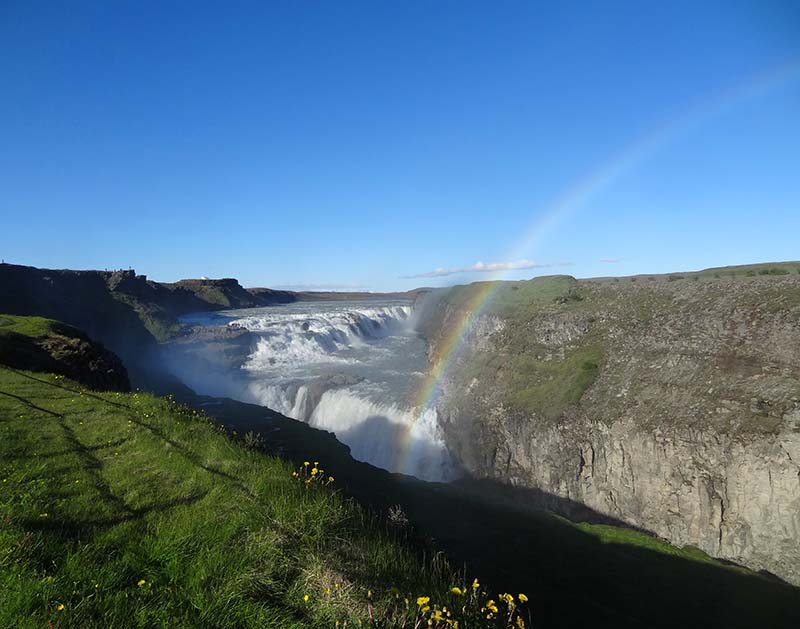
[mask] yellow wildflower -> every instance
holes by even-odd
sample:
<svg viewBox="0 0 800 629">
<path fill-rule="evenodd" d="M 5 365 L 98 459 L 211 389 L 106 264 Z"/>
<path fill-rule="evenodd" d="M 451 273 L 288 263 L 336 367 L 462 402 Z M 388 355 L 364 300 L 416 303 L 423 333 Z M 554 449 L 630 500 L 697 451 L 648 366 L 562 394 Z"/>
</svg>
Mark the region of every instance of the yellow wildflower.
<svg viewBox="0 0 800 629">
<path fill-rule="evenodd" d="M 328 478 L 328 482 L 332 482 L 334 481 L 334 477 L 333 476 L 329 476 Z"/>
<path fill-rule="evenodd" d="M 430 602 L 430 597 L 418 597 L 416 603 L 417 601 L 417 605 L 421 607 L 425 605 Z"/>
<path fill-rule="evenodd" d="M 521 616 L 517 616 L 516 621 L 516 625 L 519 629 L 523 629 L 525 628 L 525 624 L 523 619 Z"/>
<path fill-rule="evenodd" d="M 519 599 L 523 603 L 528 601 L 528 597 L 525 594 L 521 593 L 517 595 Z"/>
<path fill-rule="evenodd" d="M 315 476 L 318 472 L 318 468 L 314 467 L 313 467 L 311 471 L 312 476 Z"/>
<path fill-rule="evenodd" d="M 302 464 L 306 467 L 308 467 L 310 463 L 308 462 L 310 461 L 304 461 L 304 464 Z"/>
<path fill-rule="evenodd" d="M 48 513 L 44 512 L 39 515 L 40 518 L 46 518 L 48 517 Z"/>
<path fill-rule="evenodd" d="M 308 602 L 310 597 L 309 596 L 308 594 L 305 594 L 303 597 L 304 602 Z"/>
<path fill-rule="evenodd" d="M 58 604 L 56 608 L 57 611 L 62 611 L 65 609 L 65 605 L 63 604 Z"/>
<path fill-rule="evenodd" d="M 146 584 L 146 580 L 142 579 L 141 579 L 137 582 L 137 586 L 140 587 L 144 586 Z"/>
<path fill-rule="evenodd" d="M 480 584 L 477 578 L 475 578 L 472 584 L 472 588 L 476 590 L 480 587 Z"/>
<path fill-rule="evenodd" d="M 490 610 L 492 612 L 497 613 L 498 609 L 494 600 L 489 600 L 486 604 L 486 608 Z"/>
<path fill-rule="evenodd" d="M 463 594 L 462 590 L 458 587 L 455 587 L 451 588 L 451 593 L 455 595 L 460 596 Z"/>
</svg>

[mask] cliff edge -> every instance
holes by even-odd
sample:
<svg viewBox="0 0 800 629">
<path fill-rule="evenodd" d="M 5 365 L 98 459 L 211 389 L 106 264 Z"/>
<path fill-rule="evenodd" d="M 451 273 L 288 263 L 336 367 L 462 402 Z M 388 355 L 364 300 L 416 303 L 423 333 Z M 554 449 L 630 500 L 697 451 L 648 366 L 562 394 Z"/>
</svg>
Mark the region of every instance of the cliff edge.
<svg viewBox="0 0 800 629">
<path fill-rule="evenodd" d="M 131 391 L 127 371 L 119 358 L 100 344 L 92 340 L 78 329 L 59 322 L 37 317 L 25 317 L 0 314 L 0 365 L 21 370 L 59 374 L 74 380 L 89 388 L 102 391 L 110 390 L 124 392 Z"/>
<path fill-rule="evenodd" d="M 772 573 L 796 584 L 800 582 L 800 275 L 798 263 L 670 275 L 579 281 L 567 276 L 501 283 L 488 288 L 492 296 L 476 315 L 469 307 L 485 283 L 433 292 L 418 303 L 423 330 L 429 340 L 431 362 L 438 362 L 452 327 L 467 321 L 466 332 L 442 383 L 438 409 L 449 447 L 473 474 L 515 486 L 535 488 L 555 498 L 539 505 L 576 519 L 590 519 L 591 510 L 650 531 L 680 546 L 693 545 L 712 555 Z"/>
</svg>

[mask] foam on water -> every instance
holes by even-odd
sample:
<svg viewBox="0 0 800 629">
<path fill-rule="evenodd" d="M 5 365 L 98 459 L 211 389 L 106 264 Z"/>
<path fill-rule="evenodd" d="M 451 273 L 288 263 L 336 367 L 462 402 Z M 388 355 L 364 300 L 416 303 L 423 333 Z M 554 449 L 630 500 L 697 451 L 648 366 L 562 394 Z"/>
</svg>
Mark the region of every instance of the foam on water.
<svg viewBox="0 0 800 629">
<path fill-rule="evenodd" d="M 406 330 L 404 325 L 411 312 L 411 306 L 389 306 L 383 307 L 308 313 L 295 313 L 277 314 L 273 312 L 248 316 L 233 320 L 228 325 L 243 327 L 261 335 L 256 349 L 244 367 L 255 371 L 268 369 L 276 365 L 301 365 L 320 362 L 342 362 L 348 360 L 340 355 L 341 351 L 359 345 L 365 341 L 379 339 Z"/>
<path fill-rule="evenodd" d="M 411 325 L 413 312 L 409 302 L 366 303 L 362 302 L 306 302 L 298 304 L 217 313 L 213 318 L 195 314 L 193 321 L 247 328 L 258 337 L 253 350 L 238 373 L 231 375 L 237 384 L 229 388 L 233 397 L 266 406 L 285 415 L 336 434 L 338 439 L 349 446 L 354 457 L 388 470 L 412 475 L 428 480 L 450 480 L 456 475 L 434 409 L 419 411 L 411 403 L 428 367 L 425 342 L 415 334 Z"/>
</svg>

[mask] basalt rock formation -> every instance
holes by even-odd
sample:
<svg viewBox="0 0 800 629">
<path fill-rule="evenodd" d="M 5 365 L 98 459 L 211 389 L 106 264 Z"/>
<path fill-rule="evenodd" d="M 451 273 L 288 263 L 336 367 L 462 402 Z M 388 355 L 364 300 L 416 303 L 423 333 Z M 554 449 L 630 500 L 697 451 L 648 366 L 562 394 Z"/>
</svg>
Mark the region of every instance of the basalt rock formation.
<svg viewBox="0 0 800 629">
<path fill-rule="evenodd" d="M 800 263 L 755 269 L 719 269 L 692 274 L 580 281 L 565 276 L 497 285 L 489 307 L 474 315 L 444 380 L 438 410 L 449 447 L 475 476 L 538 490 L 540 506 L 576 519 L 590 519 L 593 511 L 650 531 L 676 544 L 696 546 L 710 554 L 774 574 L 795 584 L 800 583 L 800 270 Z M 478 285 L 433 292 L 419 302 L 423 333 L 429 338 L 431 361 L 435 363 L 448 331 L 463 321 Z"/>
</svg>

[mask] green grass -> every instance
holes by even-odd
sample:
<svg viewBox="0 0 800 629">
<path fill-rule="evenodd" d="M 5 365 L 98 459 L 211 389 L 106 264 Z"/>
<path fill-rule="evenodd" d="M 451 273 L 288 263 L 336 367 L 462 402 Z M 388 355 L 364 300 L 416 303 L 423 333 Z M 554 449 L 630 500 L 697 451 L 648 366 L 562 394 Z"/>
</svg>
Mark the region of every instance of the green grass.
<svg viewBox="0 0 800 629">
<path fill-rule="evenodd" d="M 788 275 L 791 273 L 788 269 L 773 267 L 767 269 L 763 269 L 758 272 L 759 275 Z"/>
<path fill-rule="evenodd" d="M 596 538 L 606 544 L 621 544 L 631 548 L 645 549 L 665 555 L 682 558 L 714 566 L 721 566 L 719 562 L 701 550 L 692 546 L 677 547 L 658 537 L 644 534 L 632 529 L 606 525 L 582 523 L 573 524 L 578 529 Z M 744 575 L 748 572 L 743 569 L 739 569 Z M 727 568 L 732 571 L 738 568 Z"/>
<path fill-rule="evenodd" d="M 556 419 L 569 405 L 577 403 L 599 374 L 603 358 L 602 346 L 598 344 L 589 344 L 575 349 L 563 359 L 543 360 L 529 354 L 520 354 L 513 357 L 508 372 L 509 400 L 514 407 L 520 410 L 537 412 L 547 419 Z"/>
<path fill-rule="evenodd" d="M 446 297 L 447 304 L 455 309 L 474 308 L 477 299 L 479 304 L 487 294 L 491 297 L 482 312 L 502 316 L 521 316 L 531 309 L 539 310 L 542 305 L 581 300 L 575 289 L 577 282 L 572 276 L 546 276 L 524 281 L 511 281 L 477 282 L 466 285 L 458 285 L 447 290 Z"/>
<path fill-rule="evenodd" d="M 378 611 L 390 605 L 388 590 L 392 585 L 410 593 L 445 593 L 455 575 L 443 564 L 423 563 L 416 547 L 329 487 L 306 487 L 291 476 L 292 468 L 279 459 L 248 450 L 221 433 L 204 418 L 167 400 L 139 393 L 94 393 L 60 377 L 0 369 L 0 574 L 0 626 L 114 626 L 329 627 L 337 619 L 364 617 L 368 590 L 374 591 L 372 604 Z M 46 323 L 31 321 L 27 330 L 34 332 Z"/>
<path fill-rule="evenodd" d="M 530 323 L 547 310 L 557 313 L 584 307 L 584 298 L 575 279 L 570 276 L 549 276 L 514 282 L 496 282 L 491 288 L 491 300 L 483 312 L 501 317 L 504 321 L 504 328 L 498 339 L 499 351 L 479 353 L 469 362 L 461 367 L 467 372 L 462 381 L 486 380 L 487 374 L 495 374 L 505 403 L 512 409 L 525 412 L 535 412 L 548 419 L 553 419 L 559 416 L 567 406 L 577 403 L 599 374 L 604 354 L 602 345 L 596 338 L 582 340 L 579 346 L 571 348 L 565 356 L 547 356 L 553 351 L 534 342 L 530 333 Z M 467 305 L 488 288 L 485 283 L 454 287 L 447 295 L 447 302 L 456 307 Z"/>
<path fill-rule="evenodd" d="M 701 270 L 696 273 L 702 277 L 744 277 L 786 275 L 792 273 L 793 270 L 797 268 L 797 262 L 787 262 L 761 263 L 746 265 L 741 265 L 721 267 L 715 267 Z"/>
<path fill-rule="evenodd" d="M 224 308 L 231 308 L 231 302 L 224 292 L 220 287 L 211 285 L 202 285 L 193 287 L 193 290 L 198 297 L 209 303 L 218 305 Z"/>
<path fill-rule="evenodd" d="M 11 333 L 34 338 L 39 338 L 55 334 L 60 334 L 69 327 L 62 323 L 47 318 L 10 315 L 6 314 L 0 314 L 0 335 Z"/>
</svg>

